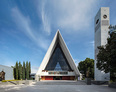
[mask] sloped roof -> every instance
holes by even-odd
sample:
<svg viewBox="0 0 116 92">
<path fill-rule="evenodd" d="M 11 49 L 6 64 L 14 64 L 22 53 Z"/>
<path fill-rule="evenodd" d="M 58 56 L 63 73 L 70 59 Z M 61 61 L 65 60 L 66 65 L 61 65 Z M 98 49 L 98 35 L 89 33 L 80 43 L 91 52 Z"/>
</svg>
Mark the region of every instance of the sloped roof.
<svg viewBox="0 0 116 92">
<path fill-rule="evenodd" d="M 59 46 L 60 45 L 63 52 L 70 66 L 74 71 L 77 76 L 81 75 L 80 74 L 79 70 L 77 68 L 71 55 L 62 37 L 59 30 L 58 30 L 55 35 L 52 41 L 50 46 L 49 47 L 47 52 L 39 68 L 36 74 L 36 75 L 40 75 L 42 71 L 43 70 L 44 70 L 49 61 L 50 58 L 58 42 L 59 42 Z"/>
</svg>

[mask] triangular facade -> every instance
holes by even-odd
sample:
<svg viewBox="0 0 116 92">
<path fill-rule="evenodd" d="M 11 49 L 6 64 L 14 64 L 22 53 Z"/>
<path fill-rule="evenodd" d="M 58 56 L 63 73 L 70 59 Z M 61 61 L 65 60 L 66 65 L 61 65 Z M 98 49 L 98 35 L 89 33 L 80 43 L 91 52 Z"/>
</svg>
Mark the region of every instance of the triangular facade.
<svg viewBox="0 0 116 92">
<path fill-rule="evenodd" d="M 38 71 L 37 72 L 35 78 L 36 76 L 36 80 L 39 80 L 37 79 L 42 78 L 42 80 L 51 80 L 60 79 L 64 80 L 67 79 L 71 80 L 69 79 L 74 79 L 80 76 L 80 73 L 75 64 L 69 51 L 59 31 L 59 29 L 56 33 L 50 46 L 48 49 L 48 50 L 40 66 Z"/>
</svg>

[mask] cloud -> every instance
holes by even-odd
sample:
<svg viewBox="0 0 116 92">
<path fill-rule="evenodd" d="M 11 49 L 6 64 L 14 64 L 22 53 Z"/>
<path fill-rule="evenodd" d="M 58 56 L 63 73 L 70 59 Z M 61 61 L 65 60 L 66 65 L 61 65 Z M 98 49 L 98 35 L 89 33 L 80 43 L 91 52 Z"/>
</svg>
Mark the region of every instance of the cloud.
<svg viewBox="0 0 116 92">
<path fill-rule="evenodd" d="M 94 46 L 94 41 L 92 41 L 88 43 L 92 44 L 93 48 Z"/>
<path fill-rule="evenodd" d="M 93 17 L 92 18 L 93 11 L 96 6 L 96 0 L 63 0 L 55 1 L 57 0 L 48 1 L 44 1 L 42 0 L 41 3 L 45 3 L 41 5 L 43 6 L 38 6 L 39 8 L 42 7 L 41 11 L 42 13 L 42 18 L 43 24 L 46 30 L 47 29 L 52 29 L 49 27 L 56 27 L 58 29 L 64 29 L 68 32 L 69 31 L 74 32 L 78 30 L 82 30 L 81 31 L 86 28 L 89 28 L 91 25 Z M 51 24 L 52 26 L 49 25 Z"/>
<path fill-rule="evenodd" d="M 45 3 L 43 3 L 42 6 L 41 14 L 43 26 L 45 32 L 46 32 L 49 36 L 51 32 L 50 21 L 46 12 L 45 13 L 44 5 L 45 7 Z"/>
<path fill-rule="evenodd" d="M 30 16 L 24 16 L 21 12 L 17 7 L 16 7 L 12 9 L 12 16 L 14 21 L 19 29 L 24 33 L 25 33 L 26 36 L 30 39 L 36 43 L 34 44 L 36 44 L 42 48 L 46 50 L 48 48 L 49 44 L 49 40 L 47 39 L 45 39 L 45 35 L 43 39 L 43 35 L 37 33 L 37 30 L 34 30 L 32 26 L 31 25 L 31 21 L 29 17 Z"/>
</svg>

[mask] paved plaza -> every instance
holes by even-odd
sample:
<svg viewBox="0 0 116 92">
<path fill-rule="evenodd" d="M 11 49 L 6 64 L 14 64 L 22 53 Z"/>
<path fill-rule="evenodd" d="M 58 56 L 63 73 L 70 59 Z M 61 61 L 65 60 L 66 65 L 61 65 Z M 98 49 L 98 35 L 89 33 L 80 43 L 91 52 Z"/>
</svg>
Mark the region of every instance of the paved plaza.
<svg viewBox="0 0 116 92">
<path fill-rule="evenodd" d="M 94 84 L 90 85 L 86 85 L 83 81 L 77 81 L 79 82 L 73 81 L 43 81 L 41 82 L 33 83 L 30 85 L 17 85 L 11 86 L 9 85 L 5 86 L 1 86 L 0 88 L 0 92 L 116 92 L 116 89 L 114 88 L 110 88 L 106 85 L 92 85 Z"/>
</svg>

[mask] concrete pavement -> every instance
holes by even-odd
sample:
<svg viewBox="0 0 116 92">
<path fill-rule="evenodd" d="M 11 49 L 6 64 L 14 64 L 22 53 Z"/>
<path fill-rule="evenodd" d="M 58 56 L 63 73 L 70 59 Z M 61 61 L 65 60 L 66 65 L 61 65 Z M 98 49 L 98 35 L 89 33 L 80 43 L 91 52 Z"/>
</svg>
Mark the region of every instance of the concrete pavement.
<svg viewBox="0 0 116 92">
<path fill-rule="evenodd" d="M 83 85 L 78 84 L 80 85 L 74 84 L 76 85 L 70 85 L 74 82 L 72 81 L 64 81 L 66 83 L 72 83 L 69 85 L 62 84 L 63 82 L 62 80 L 61 82 L 59 81 L 55 82 L 55 81 L 44 81 L 43 80 L 40 84 L 39 82 L 35 83 L 32 84 L 27 86 L 28 85 L 23 85 L 7 86 L 1 86 L 0 88 L 0 92 L 116 92 L 116 89 L 112 88 L 110 88 L 106 85 L 84 85 L 82 84 Z M 50 82 L 53 84 L 51 85 L 49 85 Z M 45 83 L 44 85 L 42 84 L 41 83 Z M 75 80 L 74 83 L 76 83 Z M 80 82 L 79 80 L 78 82 Z M 47 82 L 48 84 L 46 84 Z"/>
</svg>

